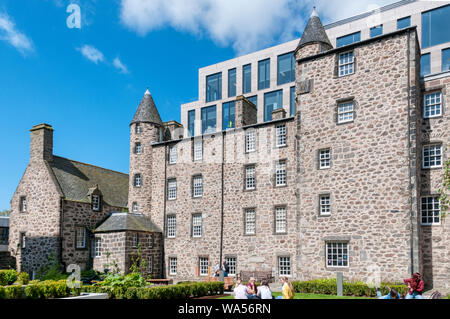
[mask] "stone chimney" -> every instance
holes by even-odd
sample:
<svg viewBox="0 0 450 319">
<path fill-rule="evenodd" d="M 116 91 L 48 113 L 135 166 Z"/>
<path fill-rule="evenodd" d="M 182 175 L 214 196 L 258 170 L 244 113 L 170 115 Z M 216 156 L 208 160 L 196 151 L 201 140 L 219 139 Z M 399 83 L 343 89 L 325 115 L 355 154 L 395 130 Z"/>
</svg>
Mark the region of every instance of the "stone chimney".
<svg viewBox="0 0 450 319">
<path fill-rule="evenodd" d="M 279 108 L 278 108 L 272 111 L 272 120 L 277 120 L 281 119 L 286 118 L 286 112 L 283 107 Z"/>
<path fill-rule="evenodd" d="M 248 99 L 241 95 L 242 96 L 237 96 L 235 103 L 235 128 L 241 128 L 241 127 L 257 123 L 257 107 Z"/>
<path fill-rule="evenodd" d="M 51 125 L 47 124 L 40 124 L 32 127 L 31 131 L 30 156 L 30 162 L 37 161 L 41 160 L 52 161 L 53 157 L 53 129 Z"/>
<path fill-rule="evenodd" d="M 182 125 L 176 121 L 172 120 L 173 121 L 165 122 L 164 121 L 163 126 L 166 133 L 164 135 L 164 139 L 165 141 L 170 140 L 175 140 L 182 139 L 183 137 L 184 130 Z"/>
</svg>

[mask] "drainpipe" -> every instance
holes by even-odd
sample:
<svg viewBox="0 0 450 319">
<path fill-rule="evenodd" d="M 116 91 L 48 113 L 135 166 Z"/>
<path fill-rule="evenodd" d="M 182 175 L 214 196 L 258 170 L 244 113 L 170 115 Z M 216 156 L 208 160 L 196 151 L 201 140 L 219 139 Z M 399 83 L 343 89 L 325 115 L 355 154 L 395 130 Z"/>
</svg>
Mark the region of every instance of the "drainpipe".
<svg viewBox="0 0 450 319">
<path fill-rule="evenodd" d="M 222 130 L 222 151 L 221 172 L 221 223 L 220 244 L 220 253 L 219 264 L 220 270 L 222 265 L 223 251 L 223 244 L 224 222 L 224 172 L 225 150 L 225 143 L 224 138 L 225 140 L 226 132 Z"/>
<path fill-rule="evenodd" d="M 166 191 L 167 193 L 167 151 L 168 153 L 167 145 L 165 145 L 164 148 L 164 194 L 163 221 L 163 225 L 161 243 L 162 248 L 161 253 L 161 270 L 160 268 L 162 278 L 165 279 L 164 263 L 165 257 L 165 243 L 166 221 L 166 212 L 167 196 Z"/>
<path fill-rule="evenodd" d="M 64 212 L 64 199 L 62 196 L 60 199 L 60 228 L 59 233 L 60 231 L 59 238 L 59 256 L 60 266 L 61 264 L 64 268 L 64 273 L 66 269 L 64 264 L 62 255 L 63 255 L 63 232 Z"/>
</svg>

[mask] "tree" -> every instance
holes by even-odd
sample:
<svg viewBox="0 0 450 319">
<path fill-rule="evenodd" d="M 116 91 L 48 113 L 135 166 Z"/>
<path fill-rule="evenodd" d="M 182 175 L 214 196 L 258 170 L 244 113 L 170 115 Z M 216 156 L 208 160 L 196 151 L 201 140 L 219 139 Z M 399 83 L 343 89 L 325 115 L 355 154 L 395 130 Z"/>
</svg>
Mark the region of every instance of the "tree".
<svg viewBox="0 0 450 319">
<path fill-rule="evenodd" d="M 10 210 L 1 210 L 0 212 L 0 216 L 9 216 L 11 212 Z"/>
<path fill-rule="evenodd" d="M 442 188 L 438 191 L 440 195 L 441 213 L 442 218 L 445 218 L 448 212 L 450 205 L 450 160 L 448 160 L 444 165 L 444 175 L 443 179 Z"/>
</svg>

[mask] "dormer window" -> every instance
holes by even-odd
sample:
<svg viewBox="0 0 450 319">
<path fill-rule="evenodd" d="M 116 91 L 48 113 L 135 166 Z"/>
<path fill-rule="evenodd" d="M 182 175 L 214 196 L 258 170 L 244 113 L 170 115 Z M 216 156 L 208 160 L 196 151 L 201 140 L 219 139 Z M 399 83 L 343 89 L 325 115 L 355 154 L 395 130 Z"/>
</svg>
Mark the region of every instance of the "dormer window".
<svg viewBox="0 0 450 319">
<path fill-rule="evenodd" d="M 101 200 L 99 195 L 92 195 L 92 209 L 95 211 L 100 211 L 100 205 L 101 207 L 100 202 Z"/>
<path fill-rule="evenodd" d="M 22 214 L 23 213 L 27 212 L 27 201 L 26 196 L 22 196 L 20 197 L 19 210 Z"/>
<path fill-rule="evenodd" d="M 142 133 L 142 128 L 140 124 L 138 122 L 135 127 L 135 133 L 138 134 Z"/>
</svg>

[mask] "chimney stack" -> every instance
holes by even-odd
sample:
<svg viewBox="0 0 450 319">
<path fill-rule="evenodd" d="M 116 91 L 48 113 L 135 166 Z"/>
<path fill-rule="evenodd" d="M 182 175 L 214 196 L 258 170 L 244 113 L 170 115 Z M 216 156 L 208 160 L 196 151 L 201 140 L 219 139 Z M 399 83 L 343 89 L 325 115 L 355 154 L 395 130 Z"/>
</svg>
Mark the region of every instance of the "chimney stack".
<svg viewBox="0 0 450 319">
<path fill-rule="evenodd" d="M 30 162 L 37 161 L 41 160 L 52 161 L 53 157 L 53 129 L 51 125 L 47 124 L 40 124 L 32 127 L 31 131 L 30 156 Z"/>
</svg>

